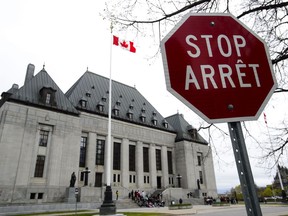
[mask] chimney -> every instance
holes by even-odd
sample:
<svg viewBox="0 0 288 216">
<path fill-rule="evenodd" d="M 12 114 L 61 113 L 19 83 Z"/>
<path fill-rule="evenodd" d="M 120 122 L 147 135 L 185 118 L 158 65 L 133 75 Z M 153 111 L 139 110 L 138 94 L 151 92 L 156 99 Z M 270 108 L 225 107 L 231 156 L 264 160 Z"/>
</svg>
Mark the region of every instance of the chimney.
<svg viewBox="0 0 288 216">
<path fill-rule="evenodd" d="M 34 75 L 35 66 L 34 65 L 30 63 L 29 65 L 28 63 L 26 74 L 24 85 L 32 79 Z"/>
</svg>

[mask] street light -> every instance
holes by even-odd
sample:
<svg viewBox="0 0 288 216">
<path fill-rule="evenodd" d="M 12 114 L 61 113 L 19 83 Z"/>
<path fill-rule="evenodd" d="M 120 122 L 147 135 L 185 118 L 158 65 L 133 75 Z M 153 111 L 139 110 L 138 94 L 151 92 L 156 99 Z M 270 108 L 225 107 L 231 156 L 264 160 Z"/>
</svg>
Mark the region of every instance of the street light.
<svg viewBox="0 0 288 216">
<path fill-rule="evenodd" d="M 87 167 L 81 172 L 84 173 L 84 186 L 88 186 L 88 175 L 91 171 L 87 168 L 89 167 Z"/>
</svg>

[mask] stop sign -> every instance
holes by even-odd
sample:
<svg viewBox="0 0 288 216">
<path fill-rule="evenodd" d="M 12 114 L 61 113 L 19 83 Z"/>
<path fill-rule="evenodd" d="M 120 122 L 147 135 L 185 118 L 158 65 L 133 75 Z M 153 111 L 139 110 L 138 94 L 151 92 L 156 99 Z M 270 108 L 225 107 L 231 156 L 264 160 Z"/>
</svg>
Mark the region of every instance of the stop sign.
<svg viewBox="0 0 288 216">
<path fill-rule="evenodd" d="M 267 49 L 264 41 L 251 31 L 242 23 L 230 14 L 187 14 L 168 34 L 161 42 L 161 48 L 167 89 L 175 96 L 208 122 L 212 123 L 255 120 L 258 118 L 271 96 L 276 87 L 276 83 Z"/>
</svg>

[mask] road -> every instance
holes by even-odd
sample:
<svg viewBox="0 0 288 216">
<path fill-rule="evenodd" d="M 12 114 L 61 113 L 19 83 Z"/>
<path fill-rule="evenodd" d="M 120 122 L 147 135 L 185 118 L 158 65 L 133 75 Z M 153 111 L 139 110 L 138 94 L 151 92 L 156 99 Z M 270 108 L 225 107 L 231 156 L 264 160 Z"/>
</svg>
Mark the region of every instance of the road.
<svg viewBox="0 0 288 216">
<path fill-rule="evenodd" d="M 204 216 L 232 216 L 230 215 L 237 216 L 245 216 L 247 215 L 245 206 L 241 205 L 238 205 L 234 207 L 224 208 L 220 208 L 216 207 L 210 208 L 201 208 L 197 209 L 197 211 L 195 215 Z M 267 206 L 261 205 L 262 215 L 265 216 L 282 216 L 286 215 L 288 216 L 288 206 Z"/>
</svg>

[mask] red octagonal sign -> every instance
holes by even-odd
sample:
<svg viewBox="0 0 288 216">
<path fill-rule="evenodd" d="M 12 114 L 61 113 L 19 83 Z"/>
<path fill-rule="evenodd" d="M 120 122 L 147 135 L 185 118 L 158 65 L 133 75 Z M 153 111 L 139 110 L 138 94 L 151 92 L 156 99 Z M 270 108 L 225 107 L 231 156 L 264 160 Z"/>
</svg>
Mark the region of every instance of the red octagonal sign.
<svg viewBox="0 0 288 216">
<path fill-rule="evenodd" d="M 264 41 L 251 31 L 242 23 L 230 14 L 187 14 L 168 34 L 161 42 L 161 48 L 167 88 L 170 92 L 208 122 L 212 123 L 255 120 L 258 118 L 276 88 L 276 83 L 268 52 Z"/>
</svg>

